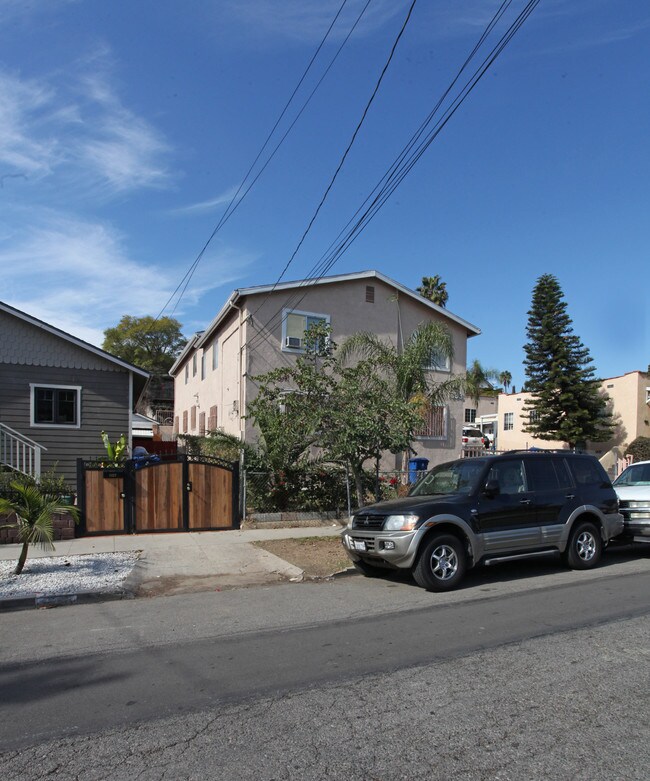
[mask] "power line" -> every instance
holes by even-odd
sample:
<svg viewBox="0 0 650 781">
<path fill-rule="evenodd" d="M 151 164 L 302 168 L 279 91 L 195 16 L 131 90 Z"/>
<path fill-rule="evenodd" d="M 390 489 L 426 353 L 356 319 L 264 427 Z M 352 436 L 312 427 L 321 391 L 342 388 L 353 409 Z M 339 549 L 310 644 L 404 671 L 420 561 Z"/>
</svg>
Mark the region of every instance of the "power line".
<svg viewBox="0 0 650 781">
<path fill-rule="evenodd" d="M 330 192 L 345 162 L 378 92 L 385 75 L 391 63 L 397 47 L 412 15 L 417 0 L 412 0 L 410 7 L 392 46 L 388 57 L 381 71 L 378 79 L 347 146 L 324 193 L 299 241 L 275 283 L 257 308 L 250 316 L 254 316 L 264 304 L 280 282 L 302 246 Z"/>
<path fill-rule="evenodd" d="M 322 278 L 365 228 L 403 180 L 461 105 L 541 0 L 530 0 L 465 84 L 462 89 L 424 139 L 416 146 L 424 131 L 431 122 L 446 97 L 489 34 L 508 8 L 512 0 L 505 0 L 500 7 L 452 82 L 434 108 L 361 206 L 310 273 L 309 277 L 298 287 L 305 288 Z M 298 306 L 306 294 L 298 292 L 278 309 L 267 324 L 267 328 L 272 327 L 272 322 L 282 315 L 284 309 Z M 248 347 L 254 347 L 254 336 Z M 370 201 L 370 205 L 363 211 L 363 207 Z M 355 221 L 360 212 L 360 217 Z"/>
<path fill-rule="evenodd" d="M 276 146 L 262 168 L 239 198 L 244 186 L 294 99 L 341 14 L 348 0 L 343 0 L 333 19 L 274 124 L 232 198 L 213 231 L 177 286 L 168 299 L 155 319 L 154 323 L 160 318 L 177 294 L 181 291 L 172 313 L 176 310 L 186 291 L 190 281 L 210 244 L 218 232 L 233 214 L 272 159 L 300 117 L 316 91 L 327 74 L 371 1 L 368 0 L 330 63 L 289 127 Z"/>
</svg>

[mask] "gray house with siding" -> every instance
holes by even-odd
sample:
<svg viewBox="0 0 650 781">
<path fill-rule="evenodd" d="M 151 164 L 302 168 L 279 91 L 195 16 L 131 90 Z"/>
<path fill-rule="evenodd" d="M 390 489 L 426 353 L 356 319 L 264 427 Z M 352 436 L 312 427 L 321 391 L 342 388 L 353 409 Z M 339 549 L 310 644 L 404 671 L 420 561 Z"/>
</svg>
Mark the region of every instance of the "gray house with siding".
<svg viewBox="0 0 650 781">
<path fill-rule="evenodd" d="M 100 432 L 104 429 L 113 441 L 123 434 L 130 438 L 132 412 L 149 376 L 147 372 L 123 361 L 90 344 L 0 301 L 0 465 L 32 474 L 54 470 L 74 486 L 76 479 L 76 458 L 89 459 L 105 455 Z"/>
</svg>

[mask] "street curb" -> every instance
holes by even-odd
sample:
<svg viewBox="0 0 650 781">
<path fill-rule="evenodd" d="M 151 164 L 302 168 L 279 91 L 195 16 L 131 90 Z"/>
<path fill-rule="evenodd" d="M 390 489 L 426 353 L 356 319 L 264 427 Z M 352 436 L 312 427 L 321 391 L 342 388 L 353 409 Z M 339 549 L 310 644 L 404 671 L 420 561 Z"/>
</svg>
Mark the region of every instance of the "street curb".
<svg viewBox="0 0 650 781">
<path fill-rule="evenodd" d="M 54 607 L 78 604 L 85 604 L 134 598 L 134 594 L 130 590 L 122 589 L 116 592 L 82 592 L 70 594 L 54 595 L 35 594 L 30 596 L 0 598 L 0 612 L 48 607 Z"/>
</svg>

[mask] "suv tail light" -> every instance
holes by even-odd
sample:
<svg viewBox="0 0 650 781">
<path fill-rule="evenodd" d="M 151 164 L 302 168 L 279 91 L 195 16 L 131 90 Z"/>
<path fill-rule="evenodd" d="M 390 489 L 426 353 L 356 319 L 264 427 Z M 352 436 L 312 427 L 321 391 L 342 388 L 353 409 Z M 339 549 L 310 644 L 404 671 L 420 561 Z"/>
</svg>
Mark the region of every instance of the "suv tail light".
<svg viewBox="0 0 650 781">
<path fill-rule="evenodd" d="M 462 443 L 468 443 L 469 440 L 468 437 L 464 436 L 462 438 Z"/>
</svg>

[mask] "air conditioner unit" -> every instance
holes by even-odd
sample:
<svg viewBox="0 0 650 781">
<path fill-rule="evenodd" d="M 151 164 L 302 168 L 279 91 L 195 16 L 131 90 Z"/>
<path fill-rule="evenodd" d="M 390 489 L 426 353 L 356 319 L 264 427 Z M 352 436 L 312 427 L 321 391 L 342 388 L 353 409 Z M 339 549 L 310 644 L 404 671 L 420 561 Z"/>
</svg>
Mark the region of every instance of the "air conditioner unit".
<svg viewBox="0 0 650 781">
<path fill-rule="evenodd" d="M 285 346 L 291 348 L 302 348 L 302 339 L 298 337 L 285 337 Z"/>
</svg>

